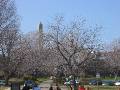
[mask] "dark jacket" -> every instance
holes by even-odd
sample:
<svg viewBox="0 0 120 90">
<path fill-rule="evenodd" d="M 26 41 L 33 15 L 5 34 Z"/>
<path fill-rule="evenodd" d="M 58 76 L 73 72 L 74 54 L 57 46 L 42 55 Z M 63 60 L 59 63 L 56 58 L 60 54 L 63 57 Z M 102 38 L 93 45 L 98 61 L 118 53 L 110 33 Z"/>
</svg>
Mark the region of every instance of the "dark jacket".
<svg viewBox="0 0 120 90">
<path fill-rule="evenodd" d="M 57 85 L 57 90 L 61 90 L 62 89 L 58 86 Z"/>
<path fill-rule="evenodd" d="M 30 88 L 28 86 L 24 86 L 22 90 L 29 90 Z"/>
<path fill-rule="evenodd" d="M 53 90 L 53 89 L 52 85 L 49 89 L 49 90 Z"/>
</svg>

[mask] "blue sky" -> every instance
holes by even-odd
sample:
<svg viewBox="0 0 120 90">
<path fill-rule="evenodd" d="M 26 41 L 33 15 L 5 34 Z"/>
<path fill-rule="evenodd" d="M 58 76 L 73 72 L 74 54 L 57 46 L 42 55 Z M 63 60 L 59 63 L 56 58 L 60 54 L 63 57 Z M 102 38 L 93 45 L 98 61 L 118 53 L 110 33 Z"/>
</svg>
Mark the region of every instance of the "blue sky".
<svg viewBox="0 0 120 90">
<path fill-rule="evenodd" d="M 87 19 L 88 24 L 93 25 L 99 25 L 103 26 L 102 35 L 103 41 L 106 43 L 108 43 L 114 39 L 120 37 L 120 0 L 16 0 L 17 13 L 21 16 L 21 28 L 22 32 L 27 32 L 31 31 L 36 30 L 38 24 L 41 22 L 44 24 L 44 27 L 47 27 L 48 22 L 50 22 L 50 21 L 53 17 L 57 15 L 61 15 L 65 17 L 65 19 L 70 20 L 77 16 L 83 17 Z"/>
</svg>

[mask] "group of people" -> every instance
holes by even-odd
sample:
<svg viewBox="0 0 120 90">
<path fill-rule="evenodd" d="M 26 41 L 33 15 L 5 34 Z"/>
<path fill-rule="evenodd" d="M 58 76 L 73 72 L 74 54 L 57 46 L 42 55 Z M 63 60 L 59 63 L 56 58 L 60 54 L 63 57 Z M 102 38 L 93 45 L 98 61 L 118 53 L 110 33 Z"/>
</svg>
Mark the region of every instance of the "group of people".
<svg viewBox="0 0 120 90">
<path fill-rule="evenodd" d="M 40 87 L 39 88 L 37 84 L 31 89 L 34 90 L 41 90 Z M 25 85 L 22 90 L 30 90 L 30 87 L 25 84 Z M 57 83 L 56 85 L 56 90 L 61 90 L 61 89 L 58 85 Z M 49 90 L 53 90 L 53 86 L 51 85 L 49 89 Z"/>
</svg>

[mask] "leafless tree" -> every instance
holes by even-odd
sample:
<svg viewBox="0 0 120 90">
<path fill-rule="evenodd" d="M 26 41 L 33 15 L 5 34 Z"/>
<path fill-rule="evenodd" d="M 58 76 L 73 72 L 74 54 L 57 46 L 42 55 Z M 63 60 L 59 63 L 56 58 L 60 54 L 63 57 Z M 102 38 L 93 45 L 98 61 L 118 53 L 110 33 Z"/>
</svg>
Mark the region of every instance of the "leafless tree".
<svg viewBox="0 0 120 90">
<path fill-rule="evenodd" d="M 49 42 L 48 42 L 51 47 L 56 50 L 57 54 L 59 58 L 60 59 L 56 60 L 58 62 L 58 66 L 61 65 L 63 66 L 66 73 L 71 74 L 79 73 L 79 71 L 83 70 L 85 68 L 80 67 L 84 65 L 87 60 L 91 60 L 91 59 L 95 58 L 94 51 L 98 50 L 100 47 L 100 43 L 98 37 L 99 34 L 98 33 L 101 28 L 96 26 L 95 28 L 88 27 L 87 29 L 87 25 L 84 23 L 86 22 L 85 20 L 80 18 L 74 21 L 67 25 L 65 24 L 64 19 L 65 18 L 57 16 L 55 19 L 55 23 L 54 21 L 49 27 L 49 32 L 47 36 Z M 81 70 L 79 69 L 81 68 Z"/>
<path fill-rule="evenodd" d="M 47 72 L 51 73 L 53 65 L 52 65 L 50 61 L 51 57 L 51 50 L 48 48 L 46 43 L 44 42 L 45 40 L 42 40 L 43 42 L 42 41 L 43 45 L 42 43 L 43 47 L 42 45 L 40 49 L 39 45 L 40 47 L 39 42 L 38 38 L 39 40 L 38 34 L 39 36 L 39 32 L 37 32 L 33 31 L 35 32 L 29 32 L 28 34 L 24 35 L 25 39 L 24 37 L 24 42 L 22 46 L 24 46 L 27 48 L 25 49 L 26 48 L 21 49 L 24 53 L 25 54 L 26 54 L 24 59 L 23 62 L 22 68 L 23 72 L 27 74 L 31 74 L 34 73 L 35 69 L 36 70 L 39 72 L 43 72 L 41 73 L 46 72 Z M 42 38 L 44 39 L 44 37 Z"/>
<path fill-rule="evenodd" d="M 108 62 L 111 67 L 111 71 L 113 72 L 115 76 L 115 81 L 118 75 L 119 70 L 120 72 L 120 39 L 117 39 L 113 41 L 110 45 L 110 47 L 111 47 L 109 51 L 107 51 L 106 56 L 107 57 L 109 61 Z"/>
<path fill-rule="evenodd" d="M 14 2 L 15 1 L 9 0 L 0 0 L 0 50 L 1 58 L 0 62 L 1 66 L 1 70 L 3 70 L 5 74 L 5 78 L 7 82 L 11 72 L 11 69 L 10 71 L 11 65 L 10 66 L 11 61 L 11 52 L 15 45 L 15 43 L 18 39 L 19 22 L 18 15 L 16 13 L 16 8 Z"/>
</svg>

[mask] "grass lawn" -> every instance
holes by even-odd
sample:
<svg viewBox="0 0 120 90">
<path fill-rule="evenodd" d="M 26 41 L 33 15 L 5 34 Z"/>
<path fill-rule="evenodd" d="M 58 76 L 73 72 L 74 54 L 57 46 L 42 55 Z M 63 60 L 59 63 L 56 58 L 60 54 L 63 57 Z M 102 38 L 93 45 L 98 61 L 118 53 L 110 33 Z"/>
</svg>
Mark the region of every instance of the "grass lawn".
<svg viewBox="0 0 120 90">
<path fill-rule="evenodd" d="M 44 81 L 48 80 L 50 78 L 46 77 L 41 77 L 39 78 L 34 78 L 36 79 L 32 81 L 34 81 L 38 84 L 42 83 Z M 17 78 L 11 78 L 10 80 L 9 78 L 9 83 L 14 82 L 20 82 L 18 83 L 23 84 L 25 80 L 22 78 L 21 79 Z M 31 79 L 33 78 L 29 79 L 27 80 L 33 80 Z"/>
<path fill-rule="evenodd" d="M 37 81 L 35 82 L 39 83 L 43 83 L 41 82 L 45 81 L 49 79 L 48 77 L 44 77 L 40 78 L 37 78 Z"/>
<path fill-rule="evenodd" d="M 116 86 L 98 86 L 100 87 L 94 86 L 88 86 L 92 89 L 90 90 L 119 90 L 120 87 Z M 86 85 L 85 87 L 87 87 Z"/>
<path fill-rule="evenodd" d="M 102 77 L 99 79 L 104 80 L 113 80 L 114 82 L 115 78 L 116 77 L 106 77 L 104 78 Z M 96 79 L 96 77 L 93 77 L 89 78 L 82 78 L 87 80 Z M 120 77 L 117 77 L 116 80 L 120 80 Z"/>
</svg>

